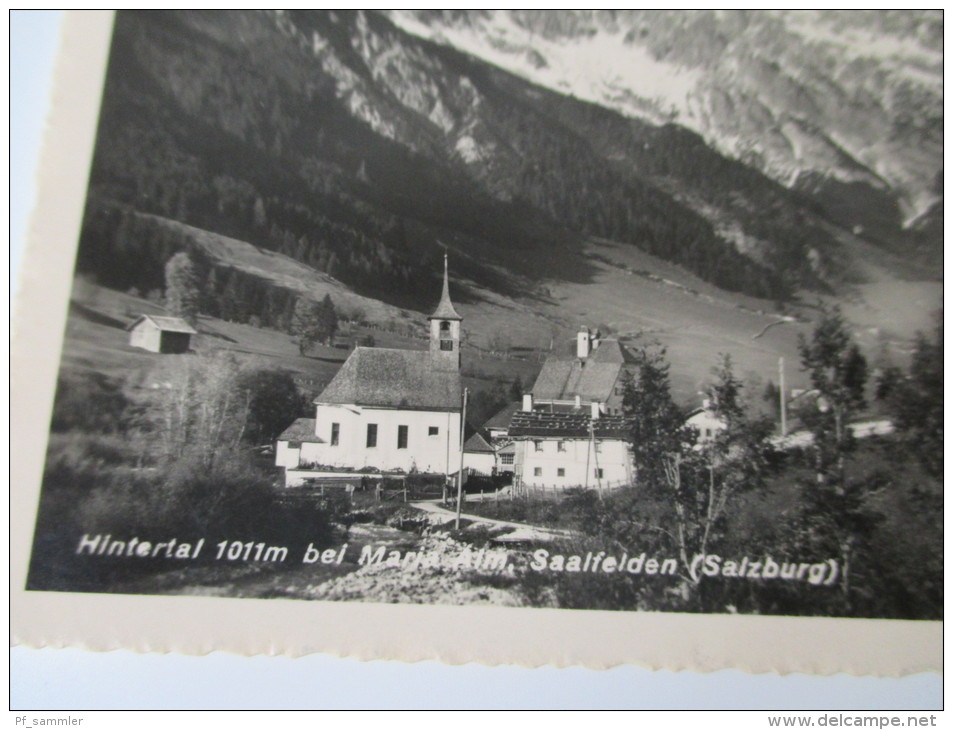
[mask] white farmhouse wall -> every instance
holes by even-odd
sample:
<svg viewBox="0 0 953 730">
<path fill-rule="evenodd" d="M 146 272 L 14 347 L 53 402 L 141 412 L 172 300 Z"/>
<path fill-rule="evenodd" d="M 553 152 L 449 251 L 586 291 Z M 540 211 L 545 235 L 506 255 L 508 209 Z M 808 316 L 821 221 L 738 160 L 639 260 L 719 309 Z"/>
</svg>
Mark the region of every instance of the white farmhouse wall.
<svg viewBox="0 0 953 730">
<path fill-rule="evenodd" d="M 702 411 L 693 415 L 687 419 L 685 424 L 697 430 L 699 442 L 707 441 L 711 439 L 721 430 L 725 428 L 725 423 L 719 419 L 710 411 Z"/>
<path fill-rule="evenodd" d="M 301 462 L 359 469 L 366 467 L 375 467 L 382 470 L 400 469 L 436 473 L 450 473 L 458 470 L 460 463 L 460 414 L 440 411 L 406 410 L 337 405 L 320 405 L 316 407 L 315 433 L 324 443 L 302 443 Z M 377 446 L 367 447 L 368 424 L 377 424 Z M 399 426 L 407 426 L 407 443 L 405 448 L 398 448 Z M 339 427 L 337 444 L 332 443 L 332 429 L 335 422 Z M 436 429 L 436 435 L 430 435 L 431 428 Z"/>
<path fill-rule="evenodd" d="M 528 486 L 546 487 L 556 486 L 560 487 L 587 486 L 594 488 L 600 484 L 604 486 L 619 486 L 630 483 L 632 474 L 632 458 L 628 443 L 615 439 L 601 439 L 596 447 L 589 439 L 547 439 L 517 441 L 517 461 L 520 465 L 522 483 Z M 598 479 L 596 469 L 602 469 L 602 477 Z"/>
</svg>

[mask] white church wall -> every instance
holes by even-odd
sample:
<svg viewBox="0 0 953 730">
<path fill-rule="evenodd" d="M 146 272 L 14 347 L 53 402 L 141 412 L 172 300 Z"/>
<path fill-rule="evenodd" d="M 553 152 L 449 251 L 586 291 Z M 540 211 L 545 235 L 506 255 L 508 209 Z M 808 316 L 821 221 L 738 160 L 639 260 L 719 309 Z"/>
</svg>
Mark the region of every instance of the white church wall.
<svg viewBox="0 0 953 730">
<path fill-rule="evenodd" d="M 333 405 L 319 405 L 316 410 L 316 435 L 325 443 L 306 443 L 302 445 L 302 462 L 357 469 L 373 467 L 383 470 L 401 469 L 408 472 L 414 470 L 433 473 L 449 473 L 458 470 L 460 462 L 459 444 L 460 414 L 440 411 L 406 410 Z M 372 424 L 376 425 L 376 442 L 371 446 L 368 442 L 368 426 Z M 400 439 L 401 427 L 406 427 L 406 440 Z M 334 424 L 337 424 L 337 438 L 334 437 Z"/>
</svg>

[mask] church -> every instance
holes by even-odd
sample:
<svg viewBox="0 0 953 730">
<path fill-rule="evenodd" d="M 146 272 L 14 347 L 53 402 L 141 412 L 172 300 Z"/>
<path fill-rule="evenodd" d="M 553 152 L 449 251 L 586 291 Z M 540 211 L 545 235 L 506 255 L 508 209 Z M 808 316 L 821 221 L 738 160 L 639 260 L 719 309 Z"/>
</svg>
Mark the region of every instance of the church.
<svg viewBox="0 0 953 730">
<path fill-rule="evenodd" d="M 279 436 L 276 451 L 276 465 L 285 469 L 287 487 L 302 483 L 306 478 L 320 475 L 320 471 L 373 469 L 377 470 L 450 474 L 459 471 L 462 398 L 460 341 L 462 317 L 455 311 L 449 293 L 446 255 L 441 300 L 429 319 L 429 349 L 420 351 L 386 348 L 356 347 L 332 380 L 314 401 L 316 416 L 297 420 Z"/>
</svg>

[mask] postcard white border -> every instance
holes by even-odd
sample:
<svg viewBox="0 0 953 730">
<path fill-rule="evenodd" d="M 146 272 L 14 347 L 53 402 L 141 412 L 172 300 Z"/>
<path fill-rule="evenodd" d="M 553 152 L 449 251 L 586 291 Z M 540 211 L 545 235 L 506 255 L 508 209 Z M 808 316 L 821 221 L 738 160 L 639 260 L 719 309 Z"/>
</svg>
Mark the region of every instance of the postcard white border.
<svg viewBox="0 0 953 730">
<path fill-rule="evenodd" d="M 193 654 L 222 650 L 246 655 L 267 654 L 302 655 L 315 652 L 366 659 L 439 660 L 454 664 L 476 661 L 497 664 L 609 667 L 627 662 L 655 669 L 709 671 L 731 667 L 751 672 L 851 673 L 891 676 L 942 669 L 942 622 L 919 621 L 671 614 L 552 609 L 323 602 L 280 600 L 37 592 L 24 590 L 63 332 L 112 23 L 112 12 L 68 11 L 64 20 L 62 48 L 57 62 L 52 109 L 43 151 L 37 201 L 21 269 L 21 286 L 16 303 L 12 357 L 11 639 L 30 646 L 74 646 L 94 650 L 126 649 Z"/>
</svg>

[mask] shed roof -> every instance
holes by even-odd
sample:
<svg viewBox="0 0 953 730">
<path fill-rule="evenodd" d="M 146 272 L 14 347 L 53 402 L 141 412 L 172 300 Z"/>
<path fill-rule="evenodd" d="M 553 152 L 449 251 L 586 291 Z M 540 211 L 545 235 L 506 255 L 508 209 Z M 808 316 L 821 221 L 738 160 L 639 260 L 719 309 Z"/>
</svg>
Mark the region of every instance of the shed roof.
<svg viewBox="0 0 953 730">
<path fill-rule="evenodd" d="M 593 419 L 588 415 L 569 413 L 552 413 L 541 411 L 519 411 L 514 414 L 509 427 L 509 436 L 514 437 L 551 437 L 588 438 L 591 433 L 594 437 L 624 439 L 628 436 L 632 423 L 624 417 L 606 416 Z"/>
<path fill-rule="evenodd" d="M 278 441 L 295 441 L 315 443 L 325 443 L 324 440 L 315 435 L 315 418 L 298 418 L 278 436 Z"/>
<path fill-rule="evenodd" d="M 144 321 L 148 320 L 161 331 L 186 333 L 191 334 L 197 334 L 196 330 L 189 325 L 184 319 L 177 317 L 150 315 L 140 315 L 138 318 L 126 327 L 127 331 L 133 329 Z"/>
<path fill-rule="evenodd" d="M 494 449 L 479 432 L 475 432 L 464 444 L 464 453 L 494 453 Z"/>
<path fill-rule="evenodd" d="M 429 351 L 358 347 L 350 355 L 332 380 L 315 400 L 316 404 L 347 404 L 421 410 L 440 410 L 457 411 L 461 409 L 462 389 L 460 374 L 455 370 L 449 371 L 435 368 Z"/>
</svg>

